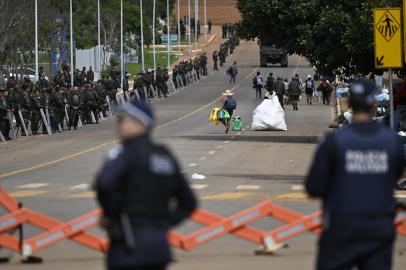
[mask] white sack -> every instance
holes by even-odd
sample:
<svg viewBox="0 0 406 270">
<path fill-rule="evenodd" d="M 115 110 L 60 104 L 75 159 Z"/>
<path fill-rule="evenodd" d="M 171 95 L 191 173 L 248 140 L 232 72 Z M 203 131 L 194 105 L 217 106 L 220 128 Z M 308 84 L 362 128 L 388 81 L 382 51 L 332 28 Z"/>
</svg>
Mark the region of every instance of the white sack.
<svg viewBox="0 0 406 270">
<path fill-rule="evenodd" d="M 277 95 L 269 96 L 269 99 L 265 99 L 253 112 L 252 130 L 260 131 L 264 130 L 273 131 L 287 131 L 287 126 L 285 120 L 285 113 L 280 104 Z"/>
</svg>

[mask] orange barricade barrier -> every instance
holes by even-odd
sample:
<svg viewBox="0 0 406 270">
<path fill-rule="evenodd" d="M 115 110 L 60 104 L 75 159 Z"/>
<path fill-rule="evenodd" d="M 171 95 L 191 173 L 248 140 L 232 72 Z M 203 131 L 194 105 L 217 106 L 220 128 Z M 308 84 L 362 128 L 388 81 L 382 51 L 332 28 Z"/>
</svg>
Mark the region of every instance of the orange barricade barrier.
<svg viewBox="0 0 406 270">
<path fill-rule="evenodd" d="M 62 240 L 69 239 L 77 243 L 101 252 L 106 252 L 108 244 L 106 239 L 86 232 L 86 230 L 98 225 L 101 214 L 101 210 L 96 210 L 82 216 L 66 223 L 60 221 L 27 208 L 23 207 L 8 194 L 4 189 L 0 188 L 0 204 L 10 213 L 0 218 L 0 247 L 7 248 L 26 257 L 30 256 L 36 252 Z M 22 228 L 23 224 L 29 224 L 46 231 L 31 238 L 23 239 L 23 233 Z M 13 232 L 19 228 L 19 239 L 7 232 Z"/>
<path fill-rule="evenodd" d="M 225 217 L 202 210 L 198 210 L 191 216 L 191 220 L 205 226 L 205 227 L 187 235 L 182 235 L 176 232 L 170 232 L 168 237 L 172 246 L 185 250 L 190 250 L 227 234 L 231 234 L 237 237 L 263 246 L 256 253 L 272 253 L 284 246 L 285 241 L 305 232 L 320 233 L 322 226 L 321 211 L 308 215 L 304 215 L 286 208 L 274 204 L 270 201 L 265 201 L 230 217 Z M 0 246 L 9 249 L 26 257 L 30 257 L 37 252 L 63 240 L 69 239 L 79 244 L 100 252 L 107 252 L 108 242 L 105 238 L 85 232 L 99 224 L 102 214 L 102 210 L 95 210 L 65 223 L 22 206 L 10 196 L 4 189 L 0 188 L 0 204 L 7 210 L 8 214 L 0 218 Z M 248 225 L 267 217 L 273 218 L 286 224 L 266 232 Z M 399 211 L 396 217 L 395 222 L 399 234 L 406 237 L 406 211 Z M 30 224 L 45 231 L 26 240 L 23 236 L 23 224 Z M 19 238 L 12 235 L 17 229 L 19 233 Z"/>
</svg>

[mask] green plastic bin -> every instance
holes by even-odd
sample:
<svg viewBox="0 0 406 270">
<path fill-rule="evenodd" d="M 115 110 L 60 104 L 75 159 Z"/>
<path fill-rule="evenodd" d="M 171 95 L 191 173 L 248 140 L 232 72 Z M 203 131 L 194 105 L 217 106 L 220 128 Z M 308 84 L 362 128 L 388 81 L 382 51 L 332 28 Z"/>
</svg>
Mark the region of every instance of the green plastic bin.
<svg viewBox="0 0 406 270">
<path fill-rule="evenodd" d="M 241 131 L 242 127 L 242 121 L 240 116 L 235 116 L 237 117 L 233 117 L 232 122 L 232 127 L 233 131 Z"/>
</svg>

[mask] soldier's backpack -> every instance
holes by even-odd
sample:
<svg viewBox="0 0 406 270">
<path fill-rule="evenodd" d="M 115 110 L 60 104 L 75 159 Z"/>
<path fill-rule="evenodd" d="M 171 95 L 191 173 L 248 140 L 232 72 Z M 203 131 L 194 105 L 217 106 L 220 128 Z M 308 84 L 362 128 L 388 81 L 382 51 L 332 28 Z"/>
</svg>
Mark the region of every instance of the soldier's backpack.
<svg viewBox="0 0 406 270">
<path fill-rule="evenodd" d="M 268 91 L 274 90 L 273 89 L 275 84 L 275 80 L 274 77 L 268 77 L 267 80 L 266 84 Z"/>
<path fill-rule="evenodd" d="M 301 92 L 300 87 L 300 82 L 297 80 L 292 80 L 289 84 L 289 95 L 300 95 Z"/>
<path fill-rule="evenodd" d="M 285 87 L 283 81 L 281 81 L 277 80 L 275 83 L 275 91 L 277 95 L 283 95 L 285 91 Z"/>
<path fill-rule="evenodd" d="M 80 97 L 76 94 L 75 93 L 72 97 L 72 106 L 79 106 L 80 104 Z"/>
</svg>

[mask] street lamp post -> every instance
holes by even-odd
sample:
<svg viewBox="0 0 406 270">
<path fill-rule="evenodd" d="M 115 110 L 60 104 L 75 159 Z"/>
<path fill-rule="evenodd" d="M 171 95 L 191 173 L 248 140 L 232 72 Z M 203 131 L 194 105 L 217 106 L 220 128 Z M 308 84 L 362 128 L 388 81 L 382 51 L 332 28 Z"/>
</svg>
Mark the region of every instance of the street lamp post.
<svg viewBox="0 0 406 270">
<path fill-rule="evenodd" d="M 70 55 L 71 73 L 71 86 L 74 86 L 74 75 L 73 56 L 74 58 L 73 54 L 74 50 L 73 49 L 74 40 L 73 35 L 73 5 L 72 0 L 70 0 Z"/>
<path fill-rule="evenodd" d="M 156 12 L 156 0 L 153 0 L 153 30 L 152 28 L 153 34 L 152 32 L 153 38 L 153 55 L 154 71 L 155 69 L 156 71 L 156 47 L 155 30 Z M 154 72 L 154 76 L 155 74 L 155 70 Z M 142 3 L 142 0 L 141 1 Z"/>
<path fill-rule="evenodd" d="M 167 0 L 167 39 L 168 37 L 167 42 L 167 61 L 168 59 L 167 66 L 167 67 L 169 71 L 170 64 L 170 60 L 171 40 L 170 21 L 169 4 L 169 0 Z"/>
<path fill-rule="evenodd" d="M 179 56 L 180 58 L 181 46 L 180 48 L 181 42 L 181 37 L 180 20 L 180 0 L 177 0 L 177 12 L 178 34 L 177 32 L 178 36 L 178 46 Z"/>
<path fill-rule="evenodd" d="M 38 55 L 38 0 L 35 0 L 35 67 L 36 81 L 38 81 L 39 77 L 39 72 Z"/>
<path fill-rule="evenodd" d="M 207 0 L 204 0 L 204 19 L 205 23 L 204 21 L 205 27 L 204 25 L 205 31 L 205 40 L 207 41 L 208 28 L 207 21 Z"/>
<path fill-rule="evenodd" d="M 188 2 L 188 46 L 189 60 L 191 56 L 191 3 L 189 3 L 193 0 L 187 0 Z"/>
<path fill-rule="evenodd" d="M 143 2 L 144 1 L 140 0 L 140 15 L 141 39 L 141 55 L 142 71 L 146 70 L 145 69 L 144 54 L 144 44 L 143 25 Z M 155 29 L 153 30 L 154 40 L 154 46 L 155 44 Z M 153 24 L 153 28 L 155 28 L 155 20 L 154 18 Z M 154 16 L 155 14 L 155 0 L 154 1 Z M 154 62 L 155 60 L 155 52 L 154 54 Z M 152 47 L 155 48 L 155 47 L 156 46 Z"/>
<path fill-rule="evenodd" d="M 197 31 L 198 19 L 198 0 L 195 0 L 195 16 L 194 20 L 195 24 L 194 27 L 195 25 L 195 44 L 197 50 L 198 47 L 198 35 Z"/>
<path fill-rule="evenodd" d="M 97 0 L 97 6 L 98 12 L 97 16 L 98 20 L 98 48 L 97 52 L 98 56 L 98 66 L 97 66 L 99 74 L 99 79 L 101 79 L 102 70 L 101 57 L 101 34 L 100 19 L 101 21 L 100 14 L 100 0 Z"/>
<path fill-rule="evenodd" d="M 121 77 L 120 75 L 121 82 L 121 86 L 123 89 L 124 75 L 124 57 L 123 40 L 123 0 L 121 0 L 120 14 L 120 40 L 121 66 L 121 73 L 120 71 Z"/>
</svg>

